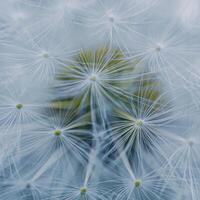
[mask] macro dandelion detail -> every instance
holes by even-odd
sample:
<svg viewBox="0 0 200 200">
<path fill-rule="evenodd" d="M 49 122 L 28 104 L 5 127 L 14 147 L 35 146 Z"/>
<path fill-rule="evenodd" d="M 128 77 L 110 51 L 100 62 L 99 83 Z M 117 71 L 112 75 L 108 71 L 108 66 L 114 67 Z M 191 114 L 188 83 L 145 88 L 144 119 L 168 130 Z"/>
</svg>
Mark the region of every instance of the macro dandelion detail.
<svg viewBox="0 0 200 200">
<path fill-rule="evenodd" d="M 200 74 L 199 66 L 200 62 L 200 25 L 199 21 L 200 11 L 200 4 L 197 0 L 61 0 L 9 0 L 0 2 L 0 141 L 0 200 L 161 200 L 200 200 L 200 154 L 199 119 L 200 106 L 199 102 Z"/>
</svg>

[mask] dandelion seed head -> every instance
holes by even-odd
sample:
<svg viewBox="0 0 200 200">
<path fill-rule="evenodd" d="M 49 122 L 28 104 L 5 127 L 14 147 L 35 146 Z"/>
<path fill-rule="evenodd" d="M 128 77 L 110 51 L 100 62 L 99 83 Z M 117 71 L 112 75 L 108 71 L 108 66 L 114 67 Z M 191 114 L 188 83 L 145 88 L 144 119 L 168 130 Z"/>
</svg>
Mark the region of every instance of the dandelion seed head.
<svg viewBox="0 0 200 200">
<path fill-rule="evenodd" d="M 200 87 L 199 52 L 199 0 L 179 0 L 175 1 L 168 7 L 163 6 L 156 0 L 147 1 L 143 0 L 89 0 L 85 2 L 81 0 L 49 0 L 45 1 L 37 0 L 9 0 L 1 3 L 0 46 L 1 52 L 0 83 L 3 88 L 0 95 L 0 125 L 2 129 L 0 136 L 1 168 L 0 199 L 61 199 L 70 200 L 74 199 L 103 200 L 111 199 L 120 200 L 135 199 L 139 200 L 198 199 L 199 194 L 200 160 L 198 156 L 199 145 L 198 127 L 194 132 L 185 129 L 198 123 L 199 110 L 192 103 L 188 103 L 191 97 L 198 96 L 198 92 L 193 89 Z M 176 13 L 168 12 L 173 5 L 177 14 L 179 1 L 181 5 L 180 13 L 181 21 L 171 19 Z M 187 99 L 177 97 L 182 88 L 188 92 Z M 190 33 L 185 25 L 195 29 Z M 184 88 L 180 83 L 184 80 Z M 184 121 L 181 117 L 186 114 Z"/>
<path fill-rule="evenodd" d="M 85 187 L 81 187 L 80 189 L 80 193 L 83 194 L 85 194 L 87 192 L 87 188 Z"/>
<path fill-rule="evenodd" d="M 133 182 L 134 186 L 137 188 L 139 188 L 140 187 L 142 183 L 141 179 L 135 179 Z"/>
<path fill-rule="evenodd" d="M 61 135 L 62 131 L 60 129 L 56 129 L 54 132 L 54 135 L 59 136 Z"/>
<path fill-rule="evenodd" d="M 21 109 L 23 108 L 23 104 L 19 103 L 16 105 L 16 108 L 20 110 Z"/>
</svg>

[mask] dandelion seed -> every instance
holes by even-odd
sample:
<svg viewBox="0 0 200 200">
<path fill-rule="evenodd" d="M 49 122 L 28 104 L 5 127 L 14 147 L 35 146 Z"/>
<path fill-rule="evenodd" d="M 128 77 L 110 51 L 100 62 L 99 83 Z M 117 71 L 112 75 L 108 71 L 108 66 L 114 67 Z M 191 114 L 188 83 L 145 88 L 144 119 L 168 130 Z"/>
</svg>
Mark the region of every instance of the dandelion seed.
<svg viewBox="0 0 200 200">
<path fill-rule="evenodd" d="M 33 173 L 34 169 L 31 173 L 27 173 L 22 166 L 17 163 L 18 162 L 14 163 L 13 162 L 12 160 L 10 169 L 6 168 L 4 169 L 5 173 L 1 178 L 0 188 L 2 191 L 0 194 L 0 198 L 2 199 L 6 199 L 10 200 L 14 197 L 17 199 L 31 199 L 46 198 L 49 191 L 46 187 L 47 183 L 44 184 L 45 180 L 46 181 L 44 177 L 38 177 L 38 179 L 33 181 L 31 175 L 33 175 Z"/>
<path fill-rule="evenodd" d="M 104 137 L 106 138 L 105 148 L 108 149 L 107 153 L 112 155 L 116 153 L 120 154 L 126 152 L 130 157 L 135 155 L 141 158 L 145 151 L 152 153 L 154 156 L 159 155 L 159 159 L 164 158 L 162 159 L 167 159 L 167 155 L 163 147 L 164 145 L 168 145 L 178 136 L 166 132 L 167 128 L 173 127 L 174 120 L 179 120 L 179 114 L 181 111 L 181 107 L 180 110 L 172 104 L 171 100 L 167 100 L 162 98 L 167 95 L 160 94 L 156 97 L 157 99 L 153 101 L 140 97 L 134 97 L 136 99 L 125 105 L 118 110 L 114 111 L 113 116 L 113 121 L 111 121 L 109 130 L 110 134 L 106 134 Z M 152 92 L 150 88 L 145 89 L 144 94 L 149 94 L 148 98 L 149 97 L 153 96 Z M 173 113 L 173 108 L 178 110 Z"/>
<path fill-rule="evenodd" d="M 79 102 L 80 110 L 84 107 L 89 104 L 91 111 L 97 113 L 97 115 L 92 113 L 92 119 L 95 125 L 96 122 L 95 115 L 103 124 L 105 119 L 107 115 L 106 111 L 110 103 L 114 104 L 117 103 L 117 106 L 120 106 L 120 101 L 115 101 L 115 99 L 121 100 L 129 96 L 129 84 L 131 85 L 140 75 L 134 71 L 134 64 L 125 59 L 121 51 L 116 49 L 110 50 L 107 47 L 94 50 L 83 50 L 75 57 L 73 63 L 63 69 L 58 75 L 58 79 L 57 83 L 56 92 L 60 97 L 60 99 L 68 101 L 68 99 L 75 102 Z M 101 109 L 100 109 L 102 105 L 108 105 Z M 59 101 L 59 99 L 55 99 L 55 101 Z"/>
<path fill-rule="evenodd" d="M 70 48 L 71 45 L 65 43 L 60 41 L 53 33 L 48 38 L 34 39 L 29 35 L 25 34 L 20 37 L 15 39 L 11 44 L 5 44 L 6 51 L 0 53 L 0 57 L 5 57 L 5 53 L 9 58 L 9 62 L 13 65 L 16 66 L 20 66 L 20 68 L 18 67 L 18 71 L 20 71 L 20 77 L 29 76 L 29 79 L 33 80 L 37 77 L 37 80 L 43 81 L 43 86 L 46 82 L 47 86 L 55 77 L 57 70 L 67 63 L 68 59 L 73 55 L 74 55 L 75 51 Z M 15 69 L 16 67 L 11 66 Z"/>
<path fill-rule="evenodd" d="M 46 114 L 38 123 L 34 125 L 35 128 L 28 127 L 27 132 L 30 134 L 22 133 L 21 143 L 20 145 L 21 155 L 26 158 L 32 159 L 36 162 L 38 167 L 43 164 L 51 157 L 53 152 L 59 152 L 62 156 L 64 158 L 57 161 L 61 163 L 56 167 L 60 168 L 64 167 L 62 162 L 65 161 L 69 164 L 75 162 L 76 159 L 80 164 L 84 165 L 87 160 L 88 153 L 92 142 L 92 138 L 91 131 L 86 129 L 90 126 L 88 126 L 88 121 L 89 115 L 85 114 L 80 117 L 76 115 L 77 110 L 73 109 L 65 110 L 50 108 L 45 111 Z M 73 154 L 73 160 L 70 159 Z"/>
<path fill-rule="evenodd" d="M 89 8 L 91 8 L 80 13 L 80 17 L 82 20 L 82 26 L 88 27 L 88 34 L 90 34 L 90 38 L 100 38 L 100 41 L 104 42 L 106 41 L 111 45 L 123 46 L 124 40 L 121 40 L 121 38 L 130 38 L 135 36 L 133 35 L 143 35 L 136 28 L 142 23 L 147 23 L 146 12 L 151 6 L 152 8 L 156 1 L 152 0 L 147 3 L 142 3 L 138 1 L 126 1 L 128 0 L 122 1 L 120 0 L 118 5 L 115 4 L 115 1 L 112 0 L 108 1 L 98 1 Z"/>
<path fill-rule="evenodd" d="M 67 200 L 74 199 L 86 199 L 91 200 L 93 199 L 106 200 L 109 198 L 108 193 L 108 189 L 106 184 L 106 180 L 102 177 L 98 175 L 96 175 L 103 171 L 104 171 L 104 167 L 100 161 L 96 158 L 96 152 L 95 154 L 93 150 L 92 152 L 89 157 L 90 157 L 87 164 L 86 163 L 85 168 L 80 168 L 80 166 L 77 162 L 74 166 L 73 165 L 74 169 L 69 169 L 68 174 L 69 174 L 68 179 L 63 180 L 63 176 L 59 179 L 56 177 L 57 178 L 55 184 L 53 184 L 51 197 L 52 198 L 58 199 L 63 198 Z"/>
<path fill-rule="evenodd" d="M 195 176 L 200 176 L 198 166 L 198 164 L 200 161 L 198 158 L 199 144 L 199 140 L 197 135 L 190 129 L 192 133 L 191 133 L 189 139 L 187 135 L 181 137 L 177 137 L 176 141 L 175 142 L 176 147 L 173 154 L 169 155 L 167 162 L 166 169 L 170 165 L 173 169 L 169 172 L 170 174 L 179 173 L 181 177 L 191 183 L 195 182 Z"/>
<path fill-rule="evenodd" d="M 13 82 L 7 84 L 3 87 L 0 88 L 2 92 L 0 96 L 0 115 L 1 113 L 0 121 L 0 125 L 6 127 L 7 131 L 6 132 L 10 130 L 11 129 L 16 128 L 16 132 L 22 130 L 22 124 L 26 124 L 27 123 L 36 121 L 40 121 L 41 112 L 40 108 L 44 106 L 46 101 L 45 99 L 49 97 L 49 95 L 48 94 L 45 98 L 45 92 L 40 92 L 41 89 L 42 91 L 42 87 L 35 89 L 36 85 L 32 86 L 29 82 L 24 81 L 20 81 L 18 80 L 17 84 Z"/>
<path fill-rule="evenodd" d="M 170 194 L 170 198 L 174 197 L 176 193 L 171 186 L 174 184 L 173 179 L 166 179 L 159 174 L 159 169 L 153 170 L 147 166 L 143 164 L 141 159 L 139 166 L 144 168 L 139 170 L 136 166 L 137 165 L 134 160 L 128 162 L 127 158 L 123 157 L 121 161 L 119 160 L 116 161 L 115 166 L 110 168 L 111 171 L 108 172 L 108 176 L 110 177 L 110 182 L 112 186 L 110 192 L 114 191 L 113 199 L 120 200 L 134 199 L 143 200 L 155 199 L 156 200 L 164 199 L 169 197 L 168 195 Z M 138 178 L 135 177 L 142 177 Z"/>
<path fill-rule="evenodd" d="M 199 48 L 197 44 L 198 38 L 195 36 L 191 37 L 183 30 L 181 26 L 175 25 L 170 23 L 168 26 L 163 27 L 163 24 L 158 24 L 160 25 L 154 27 L 150 27 L 150 31 L 146 33 L 146 35 L 136 37 L 134 40 L 136 48 L 132 51 L 128 46 L 128 53 L 131 58 L 136 58 L 142 61 L 139 61 L 140 65 L 148 67 L 147 69 L 153 72 L 160 73 L 167 82 L 176 83 L 178 78 L 187 87 L 190 81 L 192 84 L 193 80 L 185 79 L 185 75 L 193 77 L 193 78 L 198 76 L 194 73 L 195 69 L 195 65 L 191 57 L 196 57 Z M 159 33 L 157 32 L 159 28 Z"/>
</svg>

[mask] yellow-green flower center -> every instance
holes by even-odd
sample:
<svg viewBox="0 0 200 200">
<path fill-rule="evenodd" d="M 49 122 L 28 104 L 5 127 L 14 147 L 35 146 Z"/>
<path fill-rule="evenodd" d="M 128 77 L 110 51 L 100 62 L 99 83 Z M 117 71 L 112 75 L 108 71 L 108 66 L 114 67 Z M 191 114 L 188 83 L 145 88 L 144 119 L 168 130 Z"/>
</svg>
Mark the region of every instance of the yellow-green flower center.
<svg viewBox="0 0 200 200">
<path fill-rule="evenodd" d="M 20 104 L 20 103 L 16 105 L 17 110 L 18 109 L 22 109 L 23 108 L 23 104 Z"/>
<path fill-rule="evenodd" d="M 95 74 L 91 74 L 90 79 L 92 81 L 96 81 L 97 79 L 97 75 Z"/>
<path fill-rule="evenodd" d="M 54 132 L 54 135 L 59 136 L 61 135 L 62 131 L 60 129 L 56 129 Z"/>
<path fill-rule="evenodd" d="M 80 193 L 83 194 L 85 194 L 87 192 L 87 188 L 85 187 L 81 187 L 80 189 Z"/>
<path fill-rule="evenodd" d="M 142 126 L 144 123 L 145 122 L 141 119 L 136 119 L 135 121 L 135 125 L 138 127 Z"/>
<path fill-rule="evenodd" d="M 135 179 L 134 182 L 134 186 L 137 187 L 137 188 L 141 186 L 142 182 L 140 179 Z"/>
</svg>

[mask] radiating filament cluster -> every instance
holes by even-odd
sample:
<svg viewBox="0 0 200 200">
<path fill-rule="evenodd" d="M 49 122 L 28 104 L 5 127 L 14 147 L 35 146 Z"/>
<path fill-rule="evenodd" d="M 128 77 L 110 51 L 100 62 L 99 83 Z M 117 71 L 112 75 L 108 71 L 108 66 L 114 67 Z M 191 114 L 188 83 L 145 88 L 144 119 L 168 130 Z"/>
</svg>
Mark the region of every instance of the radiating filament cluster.
<svg viewBox="0 0 200 200">
<path fill-rule="evenodd" d="M 200 0 L 194 0 L 84 0 L 50 0 L 46 1 L 38 0 L 1 0 L 0 5 L 0 200 L 163 200 L 200 200 L 200 125 L 200 69 Z"/>
</svg>

